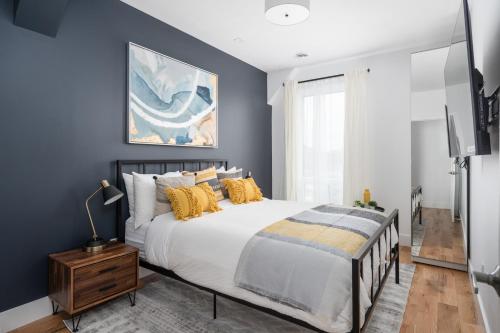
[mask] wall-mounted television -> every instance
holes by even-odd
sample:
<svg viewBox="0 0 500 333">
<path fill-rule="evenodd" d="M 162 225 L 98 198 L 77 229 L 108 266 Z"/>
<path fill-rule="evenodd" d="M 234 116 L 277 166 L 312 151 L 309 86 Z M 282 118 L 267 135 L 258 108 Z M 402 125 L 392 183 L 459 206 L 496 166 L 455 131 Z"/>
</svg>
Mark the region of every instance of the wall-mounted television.
<svg viewBox="0 0 500 333">
<path fill-rule="evenodd" d="M 488 108 L 483 92 L 483 81 L 481 73 L 475 68 L 470 17 L 467 0 L 463 0 L 458 14 L 450 45 L 444 72 L 447 109 L 448 136 L 450 157 L 460 157 L 491 154 L 490 139 L 488 131 Z"/>
</svg>

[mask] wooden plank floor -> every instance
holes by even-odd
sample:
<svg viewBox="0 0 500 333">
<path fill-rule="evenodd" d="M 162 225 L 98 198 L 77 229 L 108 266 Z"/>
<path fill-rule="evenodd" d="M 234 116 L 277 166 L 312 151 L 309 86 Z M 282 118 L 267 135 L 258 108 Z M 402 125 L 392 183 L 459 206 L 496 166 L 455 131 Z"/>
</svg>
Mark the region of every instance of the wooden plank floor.
<svg viewBox="0 0 500 333">
<path fill-rule="evenodd" d="M 453 220 L 449 209 L 426 208 L 422 208 L 422 217 L 425 222 L 425 232 L 423 241 L 419 256 L 421 257 L 455 263 L 466 264 L 464 249 L 464 243 L 462 227 L 461 223 Z"/>
<path fill-rule="evenodd" d="M 416 264 L 416 269 L 400 333 L 461 333 L 483 333 L 484 330 L 469 283 L 467 273 L 421 264 Z M 64 315 L 60 314 L 41 319 L 16 330 L 15 333 L 69 333 L 62 322 Z M 402 246 L 401 263 L 410 263 L 410 249 Z M 157 278 L 153 275 L 142 281 L 142 285 Z"/>
<path fill-rule="evenodd" d="M 469 282 L 468 273 L 444 268 L 421 264 L 416 264 L 416 269 L 409 295 L 400 333 L 474 333 L 484 333 L 484 328 L 479 310 Z M 407 263 L 411 262 L 409 248 L 402 248 L 401 262 Z"/>
</svg>

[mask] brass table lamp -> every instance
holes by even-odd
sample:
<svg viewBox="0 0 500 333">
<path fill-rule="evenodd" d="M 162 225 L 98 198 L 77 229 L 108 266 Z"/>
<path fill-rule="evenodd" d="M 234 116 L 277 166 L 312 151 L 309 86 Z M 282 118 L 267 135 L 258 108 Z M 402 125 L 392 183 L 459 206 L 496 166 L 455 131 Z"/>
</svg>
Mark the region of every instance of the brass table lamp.
<svg viewBox="0 0 500 333">
<path fill-rule="evenodd" d="M 103 195 L 104 205 L 109 205 L 122 198 L 124 194 L 119 190 L 115 187 L 109 184 L 108 180 L 102 180 L 100 183 L 100 187 L 92 194 L 88 197 L 85 203 L 89 219 L 93 234 L 92 238 L 86 243 L 85 247 L 85 251 L 90 252 L 98 252 L 105 248 L 106 242 L 102 238 L 98 237 L 92 218 L 89 207 L 88 203 L 98 192 L 103 191 Z"/>
</svg>

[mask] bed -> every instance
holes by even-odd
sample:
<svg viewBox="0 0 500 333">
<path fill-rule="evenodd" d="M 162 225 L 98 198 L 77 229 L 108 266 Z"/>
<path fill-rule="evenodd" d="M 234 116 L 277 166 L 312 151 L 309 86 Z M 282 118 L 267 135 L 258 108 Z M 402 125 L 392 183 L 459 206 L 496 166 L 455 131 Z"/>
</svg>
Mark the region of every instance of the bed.
<svg viewBox="0 0 500 333">
<path fill-rule="evenodd" d="M 360 332 L 364 330 L 391 269 L 395 265 L 396 284 L 399 281 L 398 210 L 380 217 L 380 222 L 360 249 L 351 257 L 348 272 L 342 275 L 350 277 L 346 286 L 333 280 L 329 285 L 330 289 L 322 296 L 321 307 L 323 311 L 331 311 L 332 317 L 306 311 L 299 307 L 277 301 L 236 285 L 235 278 L 241 264 L 240 259 L 247 246 L 259 231 L 277 221 L 318 207 L 314 204 L 264 199 L 263 201 L 242 205 L 233 205 L 228 200 L 220 201 L 223 211 L 210 214 L 205 214 L 186 223 L 176 222 L 171 213 L 158 216 L 147 225 L 135 230 L 131 225 L 126 202 L 121 202 L 117 207 L 117 231 L 119 239 L 139 247 L 141 254 L 140 264 L 144 267 L 194 286 L 213 294 L 213 314 L 216 319 L 216 297 L 221 296 L 271 314 L 318 332 Z M 227 166 L 227 161 L 223 160 L 118 160 L 117 165 L 117 184 L 120 189 L 124 189 L 122 172 L 161 173 L 177 170 L 197 171 L 209 166 Z M 348 298 L 344 301 L 339 301 L 342 295 Z"/>
</svg>

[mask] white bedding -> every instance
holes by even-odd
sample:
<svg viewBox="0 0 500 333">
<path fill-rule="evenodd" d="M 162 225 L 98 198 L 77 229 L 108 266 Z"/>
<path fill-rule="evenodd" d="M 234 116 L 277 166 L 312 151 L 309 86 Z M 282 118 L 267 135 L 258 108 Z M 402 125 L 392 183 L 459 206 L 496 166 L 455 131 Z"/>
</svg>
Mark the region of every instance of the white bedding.
<svg viewBox="0 0 500 333">
<path fill-rule="evenodd" d="M 238 263 L 240 255 L 245 245 L 253 235 L 270 224 L 299 213 L 307 209 L 317 206 L 316 204 L 274 200 L 265 200 L 244 205 L 233 205 L 227 200 L 220 202 L 223 211 L 210 214 L 184 222 L 176 221 L 171 213 L 166 214 L 156 217 L 147 229 L 145 245 L 146 260 L 150 263 L 173 271 L 181 277 L 191 282 L 258 305 L 269 308 L 309 323 L 323 330 L 331 332 L 343 332 L 350 331 L 352 324 L 352 305 L 351 300 L 344 305 L 341 314 L 336 318 L 320 318 L 306 312 L 275 302 L 246 290 L 234 286 L 234 276 Z M 366 289 L 361 288 L 362 319 L 366 309 L 371 305 L 368 295 L 370 284 L 369 278 L 364 280 Z M 364 276 L 370 276 L 369 255 L 364 262 Z M 381 245 L 383 249 L 388 247 L 383 239 Z M 397 242 L 393 228 L 393 245 Z M 378 258 L 378 251 L 375 247 L 375 258 Z M 334 294 L 331 301 L 335 301 Z"/>
<path fill-rule="evenodd" d="M 142 225 L 136 229 L 135 226 L 135 222 L 133 218 L 129 217 L 125 223 L 125 243 L 135 247 L 139 249 L 139 254 L 140 258 L 146 258 L 144 249 L 144 245 L 148 228 L 151 223 L 146 223 Z"/>
</svg>

